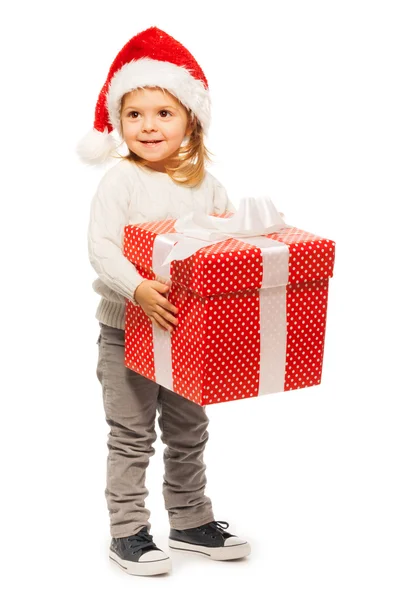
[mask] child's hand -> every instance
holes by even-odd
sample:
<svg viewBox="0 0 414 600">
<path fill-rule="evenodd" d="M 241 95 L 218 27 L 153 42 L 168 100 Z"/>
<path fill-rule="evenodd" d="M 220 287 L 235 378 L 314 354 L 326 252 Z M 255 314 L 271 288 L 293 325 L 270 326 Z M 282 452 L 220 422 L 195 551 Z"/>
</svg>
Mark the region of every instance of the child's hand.
<svg viewBox="0 0 414 600">
<path fill-rule="evenodd" d="M 156 280 L 145 280 L 136 288 L 134 296 L 135 300 L 142 308 L 153 323 L 164 330 L 173 331 L 172 324 L 175 325 L 179 322 L 173 315 L 178 313 L 178 309 L 172 304 L 168 300 L 163 294 L 166 294 L 169 290 L 171 282 L 157 275 Z"/>
</svg>

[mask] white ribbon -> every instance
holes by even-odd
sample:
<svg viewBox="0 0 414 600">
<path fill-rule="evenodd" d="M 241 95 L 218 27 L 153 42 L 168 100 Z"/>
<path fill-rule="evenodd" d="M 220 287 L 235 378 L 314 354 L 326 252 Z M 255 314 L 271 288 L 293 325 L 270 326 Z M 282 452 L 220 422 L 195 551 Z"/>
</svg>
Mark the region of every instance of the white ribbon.
<svg viewBox="0 0 414 600">
<path fill-rule="evenodd" d="M 286 244 L 263 236 L 264 234 L 278 231 L 283 227 L 288 227 L 268 197 L 256 199 L 252 198 L 242 198 L 240 207 L 232 217 L 226 218 L 209 216 L 196 211 L 176 221 L 175 226 L 177 233 L 161 234 L 155 238 L 153 250 L 153 270 L 156 275 L 170 279 L 171 260 L 183 260 L 201 248 L 214 244 L 224 239 L 235 238 L 261 248 L 263 261 L 263 279 L 259 298 L 260 302 L 260 354 L 259 395 L 283 391 L 286 354 L 286 329 L 287 325 L 286 306 L 286 286 L 288 279 L 289 250 Z M 171 335 L 153 324 L 154 358 L 156 381 L 168 389 L 173 390 Z"/>
<path fill-rule="evenodd" d="M 174 227 L 177 233 L 182 235 L 178 240 L 164 260 L 163 265 L 175 260 L 183 260 L 200 249 L 211 245 L 223 240 L 234 238 L 241 239 L 264 235 L 276 232 L 287 225 L 269 197 L 262 197 L 256 198 L 248 197 L 241 199 L 240 206 L 232 216 L 228 218 L 207 215 L 198 210 L 192 212 L 176 220 Z"/>
</svg>

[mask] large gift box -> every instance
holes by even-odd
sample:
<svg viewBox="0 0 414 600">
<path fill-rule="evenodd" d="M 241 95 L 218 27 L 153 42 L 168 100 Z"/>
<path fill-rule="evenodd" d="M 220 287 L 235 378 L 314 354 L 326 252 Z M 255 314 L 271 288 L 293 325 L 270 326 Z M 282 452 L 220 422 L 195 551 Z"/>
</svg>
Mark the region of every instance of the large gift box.
<svg viewBox="0 0 414 600">
<path fill-rule="evenodd" d="M 335 242 L 286 224 L 269 199 L 244 199 L 238 212 L 219 215 L 203 215 L 192 213 L 184 218 L 127 225 L 124 231 L 124 254 L 142 276 L 153 280 L 159 276 L 172 281 L 167 299 L 179 309 L 178 322 L 172 334 L 155 326 L 140 307 L 127 300 L 125 320 L 125 366 L 200 405 L 206 405 L 302 388 L 321 384 L 329 279 L 333 275 Z"/>
</svg>

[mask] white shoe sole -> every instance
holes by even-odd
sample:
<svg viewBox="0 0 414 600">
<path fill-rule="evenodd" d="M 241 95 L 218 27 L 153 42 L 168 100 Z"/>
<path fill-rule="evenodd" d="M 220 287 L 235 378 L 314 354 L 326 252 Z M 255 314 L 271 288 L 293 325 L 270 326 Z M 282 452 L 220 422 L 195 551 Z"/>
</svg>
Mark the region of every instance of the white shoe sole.
<svg viewBox="0 0 414 600">
<path fill-rule="evenodd" d="M 246 542 L 242 544 L 230 546 L 210 548 L 210 547 L 196 545 L 169 539 L 169 547 L 174 550 L 187 552 L 191 552 L 205 555 L 214 560 L 229 560 L 241 558 L 248 556 L 251 552 L 250 544 Z"/>
<path fill-rule="evenodd" d="M 140 562 L 126 561 L 120 558 L 117 554 L 110 550 L 109 551 L 109 557 L 124 571 L 132 575 L 148 576 L 169 573 L 172 567 L 172 563 L 171 558 L 167 557 L 164 559 L 154 561 Z"/>
</svg>

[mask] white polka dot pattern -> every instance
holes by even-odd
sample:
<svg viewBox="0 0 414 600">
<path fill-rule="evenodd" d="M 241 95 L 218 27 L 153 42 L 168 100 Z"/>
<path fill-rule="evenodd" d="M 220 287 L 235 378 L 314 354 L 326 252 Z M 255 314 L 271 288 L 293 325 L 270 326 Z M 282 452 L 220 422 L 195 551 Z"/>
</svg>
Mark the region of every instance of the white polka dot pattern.
<svg viewBox="0 0 414 600">
<path fill-rule="evenodd" d="M 269 382 L 260 381 L 261 342 L 268 338 L 277 350 L 274 364 L 284 368 L 284 382 L 272 391 L 288 391 L 321 383 L 329 278 L 333 276 L 335 242 L 287 225 L 279 232 L 264 236 L 286 245 L 288 249 L 288 280 L 280 267 L 280 273 L 285 286 L 261 289 L 266 251 L 236 239 L 226 240 L 200 250 L 183 261 L 172 261 L 170 277 L 172 284 L 168 298 L 179 310 L 178 323 L 171 337 L 171 351 L 173 390 L 191 401 L 204 405 L 257 396 L 263 393 L 271 393 L 273 384 L 269 374 Z M 155 381 L 153 325 L 141 308 L 127 301 L 125 329 L 125 366 Z M 141 275 L 153 280 L 152 259 L 154 240 L 159 233 L 174 233 L 175 219 L 125 226 L 124 254 L 134 264 Z M 274 333 L 261 337 L 261 311 L 266 310 L 266 306 L 276 309 Z M 286 356 L 279 356 L 286 348 Z M 229 217 L 231 213 L 218 216 Z"/>
</svg>

